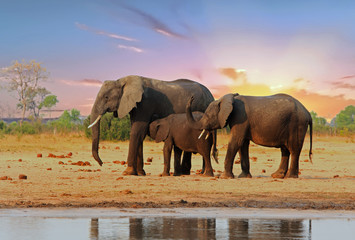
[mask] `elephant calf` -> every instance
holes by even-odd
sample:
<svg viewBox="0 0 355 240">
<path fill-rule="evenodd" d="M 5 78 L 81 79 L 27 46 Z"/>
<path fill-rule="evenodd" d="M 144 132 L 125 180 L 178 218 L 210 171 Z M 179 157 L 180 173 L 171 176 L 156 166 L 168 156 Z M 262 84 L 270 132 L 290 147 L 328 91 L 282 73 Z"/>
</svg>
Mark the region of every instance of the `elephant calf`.
<svg viewBox="0 0 355 240">
<path fill-rule="evenodd" d="M 181 167 L 180 160 L 182 151 L 196 153 L 198 153 L 202 155 L 205 167 L 203 174 L 206 176 L 214 176 L 210 158 L 212 145 L 213 149 L 212 156 L 218 164 L 217 156 L 216 139 L 216 130 L 210 132 L 213 134 L 206 133 L 196 129 L 190 128 L 187 122 L 186 114 L 172 114 L 167 117 L 153 121 L 149 126 L 149 136 L 157 142 L 165 141 L 163 150 L 164 156 L 164 170 L 162 174 L 164 176 L 170 176 L 170 161 L 172 148 L 174 147 L 174 176 L 181 175 Z M 194 118 L 199 119 L 204 115 L 200 112 L 193 112 Z"/>
</svg>

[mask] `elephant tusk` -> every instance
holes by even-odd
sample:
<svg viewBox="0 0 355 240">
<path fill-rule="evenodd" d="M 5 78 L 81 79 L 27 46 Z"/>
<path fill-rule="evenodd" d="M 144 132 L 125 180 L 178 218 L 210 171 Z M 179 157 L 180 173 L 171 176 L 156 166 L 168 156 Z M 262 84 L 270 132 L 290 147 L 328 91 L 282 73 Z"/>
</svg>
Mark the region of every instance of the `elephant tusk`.
<svg viewBox="0 0 355 240">
<path fill-rule="evenodd" d="M 206 141 L 209 136 L 209 133 L 208 131 L 205 137 L 205 139 Z"/>
<path fill-rule="evenodd" d="M 102 115 L 99 115 L 95 121 L 90 125 L 87 127 L 90 128 L 92 127 L 101 119 Z"/>
<path fill-rule="evenodd" d="M 204 128 L 198 138 L 199 140 L 201 138 L 205 131 L 205 130 Z"/>
</svg>

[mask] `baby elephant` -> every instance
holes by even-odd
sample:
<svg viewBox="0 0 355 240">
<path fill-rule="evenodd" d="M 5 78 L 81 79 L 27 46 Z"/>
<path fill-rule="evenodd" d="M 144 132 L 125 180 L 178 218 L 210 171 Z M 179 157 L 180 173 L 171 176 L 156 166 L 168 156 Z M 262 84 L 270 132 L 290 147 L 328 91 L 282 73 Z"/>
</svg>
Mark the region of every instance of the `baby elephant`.
<svg viewBox="0 0 355 240">
<path fill-rule="evenodd" d="M 217 156 L 218 152 L 216 146 L 216 130 L 209 132 L 201 132 L 201 130 L 194 129 L 188 126 L 185 112 L 182 114 L 172 114 L 167 117 L 153 121 L 149 127 L 149 136 L 157 142 L 165 141 L 163 150 L 164 156 L 164 170 L 162 174 L 164 176 L 170 176 L 170 161 L 172 148 L 174 147 L 174 176 L 181 175 L 181 167 L 180 160 L 182 151 L 196 153 L 198 153 L 202 155 L 205 167 L 203 175 L 208 176 L 214 176 L 210 158 L 211 148 L 213 146 L 212 156 L 218 164 Z M 200 112 L 193 112 L 194 118 L 199 119 L 204 115 Z"/>
</svg>

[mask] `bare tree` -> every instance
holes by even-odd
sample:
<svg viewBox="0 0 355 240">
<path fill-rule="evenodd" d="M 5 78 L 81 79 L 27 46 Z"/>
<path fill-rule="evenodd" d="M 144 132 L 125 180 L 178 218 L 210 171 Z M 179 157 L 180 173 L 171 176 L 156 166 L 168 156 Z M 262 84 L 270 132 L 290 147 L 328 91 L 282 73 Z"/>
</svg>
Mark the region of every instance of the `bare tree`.
<svg viewBox="0 0 355 240">
<path fill-rule="evenodd" d="M 39 93 L 42 94 L 44 89 L 39 85 L 41 81 L 45 81 L 48 77 L 48 73 L 45 68 L 41 66 L 41 63 L 38 63 L 34 60 L 27 62 L 23 60 L 20 62 L 16 60 L 13 65 L 6 68 L 2 69 L 4 79 L 8 82 L 9 90 L 17 92 L 19 102 L 16 106 L 22 110 L 22 121 L 24 120 L 25 116 L 27 110 L 30 109 L 30 105 L 34 100 Z"/>
</svg>

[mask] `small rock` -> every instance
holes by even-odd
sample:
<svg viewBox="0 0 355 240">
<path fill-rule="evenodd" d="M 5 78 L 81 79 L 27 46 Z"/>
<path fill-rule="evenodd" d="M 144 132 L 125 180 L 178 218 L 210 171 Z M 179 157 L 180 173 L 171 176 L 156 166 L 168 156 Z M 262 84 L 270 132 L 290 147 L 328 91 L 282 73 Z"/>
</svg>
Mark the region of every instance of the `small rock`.
<svg viewBox="0 0 355 240">
<path fill-rule="evenodd" d="M 19 176 L 19 180 L 20 179 L 26 180 L 27 178 L 27 176 L 23 174 L 20 174 Z"/>
<path fill-rule="evenodd" d="M 38 158 L 42 158 L 42 154 L 40 153 L 38 154 L 37 155 Z"/>
<path fill-rule="evenodd" d="M 8 180 L 8 176 L 2 176 L 4 177 L 0 177 L 0 180 Z"/>
<path fill-rule="evenodd" d="M 147 162 L 152 162 L 153 158 L 154 157 L 151 157 L 147 159 Z"/>
<path fill-rule="evenodd" d="M 123 180 L 123 177 L 119 177 L 115 180 Z"/>
<path fill-rule="evenodd" d="M 333 178 L 339 178 L 339 175 L 334 175 Z"/>
<path fill-rule="evenodd" d="M 127 189 L 126 190 L 120 191 L 120 193 L 127 194 L 133 194 L 133 192 L 131 190 Z"/>
<path fill-rule="evenodd" d="M 266 173 L 266 170 L 264 169 L 262 169 L 262 173 Z"/>
</svg>

